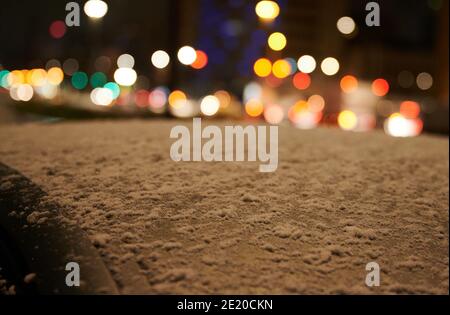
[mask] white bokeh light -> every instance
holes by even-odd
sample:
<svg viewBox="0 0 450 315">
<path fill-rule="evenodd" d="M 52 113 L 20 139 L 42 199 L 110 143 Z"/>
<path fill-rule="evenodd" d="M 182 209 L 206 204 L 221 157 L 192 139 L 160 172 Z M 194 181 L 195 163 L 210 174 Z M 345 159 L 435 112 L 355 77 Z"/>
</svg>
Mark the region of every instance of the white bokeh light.
<svg viewBox="0 0 450 315">
<path fill-rule="evenodd" d="M 297 64 L 299 71 L 303 72 L 308 74 L 313 72 L 316 68 L 316 63 L 315 58 L 309 55 L 303 55 L 305 56 L 300 57 Z"/>
<path fill-rule="evenodd" d="M 343 17 L 341 17 L 337 22 L 337 27 L 339 31 L 340 32 L 345 35 L 349 35 L 355 31 L 356 27 L 356 25 L 354 21 L 351 17 L 345 16 Z"/>
<path fill-rule="evenodd" d="M 134 57 L 129 54 L 122 54 L 117 60 L 117 64 L 119 68 L 133 68 L 135 64 L 135 60 Z"/>
<path fill-rule="evenodd" d="M 105 16 L 108 10 L 108 5 L 104 1 L 98 0 L 90 0 L 84 4 L 84 11 L 89 18 L 97 19 L 101 18 Z"/>
<path fill-rule="evenodd" d="M 190 65 L 194 63 L 197 57 L 197 53 L 196 53 L 195 49 L 189 46 L 185 46 L 181 48 L 180 48 L 177 55 L 180 62 L 185 65 Z"/>
<path fill-rule="evenodd" d="M 166 52 L 162 50 L 157 50 L 159 51 L 156 51 L 152 54 L 151 61 L 154 66 L 159 69 L 163 69 L 167 67 L 170 61 L 170 57 Z"/>
<path fill-rule="evenodd" d="M 220 102 L 218 98 L 212 95 L 211 95 L 204 97 L 200 105 L 202 113 L 207 116 L 211 116 L 215 115 L 218 111 L 220 107 Z"/>
<path fill-rule="evenodd" d="M 323 60 L 321 64 L 321 68 L 324 74 L 325 74 L 329 76 L 335 75 L 339 70 L 340 67 L 339 64 L 338 60 L 332 57 L 328 57 Z"/>
<path fill-rule="evenodd" d="M 107 106 L 111 104 L 113 102 L 114 98 L 113 93 L 110 89 L 106 88 L 97 88 L 93 90 L 92 91 L 90 95 L 91 100 L 95 105 L 102 106 Z"/>
<path fill-rule="evenodd" d="M 116 70 L 114 74 L 114 78 L 116 82 L 117 83 L 122 86 L 131 86 L 135 83 L 137 79 L 137 72 L 130 68 L 120 68 Z"/>
</svg>

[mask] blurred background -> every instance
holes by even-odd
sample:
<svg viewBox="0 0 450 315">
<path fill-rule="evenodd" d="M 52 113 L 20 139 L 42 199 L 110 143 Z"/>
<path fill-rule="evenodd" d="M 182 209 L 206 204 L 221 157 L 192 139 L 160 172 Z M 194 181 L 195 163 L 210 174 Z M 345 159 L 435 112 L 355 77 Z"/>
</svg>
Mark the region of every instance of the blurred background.
<svg viewBox="0 0 450 315">
<path fill-rule="evenodd" d="M 235 0 L 177 0 L 159 1 L 137 0 L 105 0 L 75 1 L 80 6 L 80 26 L 66 25 L 66 1 L 15 1 L 2 1 L 0 5 L 0 123 L 14 123 L 33 120 L 54 121 L 69 119 L 113 118 L 182 119 L 198 116 L 214 119 L 243 120 L 256 123 L 289 124 L 301 129 L 310 129 L 325 125 L 337 126 L 343 130 L 368 132 L 375 129 L 382 129 L 391 136 L 402 137 L 416 136 L 424 132 L 447 134 L 449 129 L 448 114 L 448 0 L 379 0 L 381 26 L 366 26 L 367 0 L 283 0 L 269 1 Z"/>
</svg>

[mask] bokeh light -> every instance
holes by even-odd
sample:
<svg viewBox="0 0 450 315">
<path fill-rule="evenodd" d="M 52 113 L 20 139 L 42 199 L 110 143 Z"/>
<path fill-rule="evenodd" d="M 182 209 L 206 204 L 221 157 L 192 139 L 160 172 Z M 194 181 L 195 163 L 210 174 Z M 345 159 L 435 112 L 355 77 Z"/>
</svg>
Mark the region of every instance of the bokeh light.
<svg viewBox="0 0 450 315">
<path fill-rule="evenodd" d="M 84 7 L 84 11 L 89 18 L 97 19 L 101 18 L 105 16 L 108 10 L 108 6 L 104 1 L 98 0 L 90 0 L 85 3 Z"/>
<path fill-rule="evenodd" d="M 208 95 L 202 99 L 200 106 L 201 112 L 206 116 L 211 116 L 215 115 L 218 111 L 220 107 L 220 102 L 218 98 L 212 95 Z"/>
<path fill-rule="evenodd" d="M 135 64 L 135 60 L 133 56 L 129 54 L 122 54 L 117 60 L 117 66 L 120 68 L 133 68 Z"/>
<path fill-rule="evenodd" d="M 139 107 L 144 108 L 149 106 L 149 99 L 150 93 L 146 90 L 140 89 L 142 90 L 139 90 L 135 93 L 134 98 L 135 104 Z"/>
<path fill-rule="evenodd" d="M 64 78 L 64 73 L 61 68 L 57 67 L 52 67 L 54 68 L 50 68 L 47 73 L 47 81 L 52 85 L 60 85 L 62 82 Z"/>
<path fill-rule="evenodd" d="M 321 111 L 311 111 L 309 101 L 301 100 L 297 102 L 289 109 L 288 116 L 289 119 L 294 126 L 301 129 L 311 129 L 316 127 L 320 121 L 323 115 Z"/>
<path fill-rule="evenodd" d="M 390 89 L 389 83 L 384 79 L 381 78 L 374 80 L 372 84 L 372 90 L 373 94 L 377 96 L 382 97 L 388 94 L 388 93 Z"/>
<path fill-rule="evenodd" d="M 337 28 L 339 31 L 340 32 L 345 35 L 349 35 L 355 31 L 356 27 L 356 25 L 354 21 L 351 17 L 345 16 L 343 17 L 341 17 L 337 22 Z"/>
<path fill-rule="evenodd" d="M 114 74 L 114 78 L 115 82 L 122 86 L 131 86 L 136 82 L 137 78 L 137 72 L 130 68 L 120 68 L 116 70 Z"/>
<path fill-rule="evenodd" d="M 347 75 L 343 77 L 340 82 L 340 86 L 343 92 L 346 93 L 350 93 L 355 91 L 358 87 L 358 82 L 357 78 L 351 75 Z"/>
<path fill-rule="evenodd" d="M 177 55 L 178 59 L 182 64 L 187 65 L 191 65 L 196 61 L 197 57 L 197 53 L 195 49 L 189 46 L 185 46 L 181 48 L 180 48 Z"/>
<path fill-rule="evenodd" d="M 150 93 L 149 98 L 149 104 L 151 108 L 155 109 L 159 109 L 164 107 L 167 102 L 167 95 L 164 89 L 162 88 L 156 88 Z"/>
<path fill-rule="evenodd" d="M 321 69 L 324 74 L 330 76 L 335 75 L 339 70 L 340 66 L 338 60 L 332 57 L 328 57 L 324 59 L 321 64 Z"/>
<path fill-rule="evenodd" d="M 30 78 L 29 82 L 31 85 L 39 87 L 42 86 L 47 83 L 47 72 L 43 69 L 34 69 L 30 72 Z"/>
<path fill-rule="evenodd" d="M 304 73 L 312 73 L 316 68 L 316 61 L 313 56 L 307 55 L 305 55 L 300 57 L 297 64 L 299 71 L 303 72 Z"/>
<path fill-rule="evenodd" d="M 117 99 L 120 95 L 121 90 L 119 85 L 117 83 L 113 82 L 109 82 L 104 85 L 104 88 L 111 90 L 113 98 L 113 99 Z"/>
<path fill-rule="evenodd" d="M 265 58 L 261 58 L 257 60 L 254 65 L 254 71 L 257 76 L 261 77 L 265 77 L 269 76 L 272 72 L 272 65 L 271 61 Z"/>
<path fill-rule="evenodd" d="M 283 121 L 284 117 L 284 111 L 282 107 L 278 105 L 272 104 L 274 105 L 267 106 L 264 110 L 264 117 L 266 121 L 267 122 L 274 125 L 279 124 Z"/>
<path fill-rule="evenodd" d="M 262 95 L 262 88 L 260 84 L 256 82 L 249 82 L 244 88 L 243 95 L 243 99 L 245 103 L 251 99 L 260 99 Z"/>
<path fill-rule="evenodd" d="M 61 68 L 61 63 L 56 59 L 52 59 L 48 61 L 47 62 L 45 68 L 47 70 L 48 70 L 55 67 L 60 68 Z"/>
<path fill-rule="evenodd" d="M 104 88 L 96 88 L 91 92 L 90 96 L 91 100 L 95 105 L 102 106 L 110 106 L 113 101 L 113 93 L 110 89 Z"/>
<path fill-rule="evenodd" d="M 168 98 L 168 101 L 170 106 L 175 108 L 179 108 L 186 104 L 187 98 L 185 93 L 179 90 L 174 90 L 176 91 L 171 92 Z"/>
<path fill-rule="evenodd" d="M 275 77 L 281 79 L 288 77 L 291 73 L 291 66 L 289 62 L 283 59 L 281 59 L 276 61 L 275 61 L 272 68 L 272 72 Z"/>
<path fill-rule="evenodd" d="M 417 102 L 413 101 L 405 101 L 400 104 L 400 114 L 406 118 L 411 119 L 415 119 L 419 117 L 421 111 L 420 106 Z"/>
<path fill-rule="evenodd" d="M 25 77 L 23 72 L 18 70 L 14 70 L 10 72 L 7 77 L 7 85 L 9 86 L 13 86 L 21 84 L 24 84 L 26 81 Z M 31 79 L 30 80 L 31 82 Z"/>
<path fill-rule="evenodd" d="M 10 73 L 10 71 L 6 70 L 1 70 L 0 73 L 0 87 L 7 88 L 9 86 L 8 81 L 8 77 Z"/>
<path fill-rule="evenodd" d="M 98 71 L 102 72 L 107 73 L 111 68 L 112 63 L 110 58 L 107 56 L 101 56 L 97 58 L 96 59 L 94 65 L 95 69 Z"/>
<path fill-rule="evenodd" d="M 416 79 L 417 86 L 422 90 L 426 90 L 430 89 L 433 85 L 433 78 L 429 73 L 423 72 L 419 74 L 418 75 Z"/>
<path fill-rule="evenodd" d="M 167 67 L 170 62 L 170 57 L 167 52 L 166 52 L 162 50 L 158 50 L 153 53 L 151 57 L 151 61 L 153 65 L 154 66 L 159 69 L 163 69 Z"/>
<path fill-rule="evenodd" d="M 64 73 L 70 76 L 71 76 L 79 70 L 79 64 L 77 60 L 72 58 L 68 58 L 70 59 L 65 60 L 63 64 L 63 67 Z"/>
<path fill-rule="evenodd" d="M 287 40 L 284 34 L 283 34 L 279 32 L 275 32 L 270 35 L 268 39 L 268 44 L 271 49 L 275 51 L 279 51 L 283 50 L 286 46 L 287 44 Z"/>
<path fill-rule="evenodd" d="M 316 113 L 322 112 L 324 110 L 325 106 L 325 102 L 324 98 L 320 95 L 313 95 L 309 97 L 308 102 L 308 107 L 309 111 Z"/>
<path fill-rule="evenodd" d="M 394 137 L 411 137 L 419 135 L 422 131 L 423 127 L 423 122 L 419 119 L 409 119 L 405 117 L 399 113 L 393 113 L 385 122 L 384 127 L 386 133 Z"/>
<path fill-rule="evenodd" d="M 309 75 L 305 73 L 300 72 L 296 74 L 295 74 L 293 78 L 293 84 L 297 89 L 302 90 L 308 89 L 311 83 L 311 79 Z"/>
<path fill-rule="evenodd" d="M 191 65 L 191 67 L 198 70 L 202 69 L 206 67 L 208 63 L 208 58 L 207 54 L 204 51 L 198 50 L 196 52 L 196 59 Z"/>
<path fill-rule="evenodd" d="M 26 102 L 31 100 L 34 94 L 34 91 L 31 85 L 27 84 L 20 84 L 17 89 L 17 96 L 19 100 Z"/>
<path fill-rule="evenodd" d="M 278 4 L 274 1 L 265 1 L 265 0 L 257 3 L 255 10 L 258 17 L 264 20 L 270 21 L 273 20 L 278 17 L 278 16 L 280 12 L 280 8 Z"/>
<path fill-rule="evenodd" d="M 66 31 L 66 26 L 64 22 L 65 21 L 58 20 L 53 22 L 52 22 L 49 28 L 49 32 L 52 38 L 53 37 L 55 39 L 59 39 L 63 37 L 65 35 Z"/>
<path fill-rule="evenodd" d="M 262 102 L 257 99 L 250 99 L 245 105 L 245 111 L 248 116 L 253 117 L 257 117 L 261 115 L 263 113 L 264 109 Z"/>
<path fill-rule="evenodd" d="M 223 90 L 219 90 L 214 93 L 214 96 L 219 100 L 221 109 L 222 108 L 228 108 L 231 103 L 231 96 L 227 91 Z"/>
<path fill-rule="evenodd" d="M 355 113 L 349 110 L 344 110 L 339 114 L 338 119 L 338 123 L 340 127 L 344 130 L 353 130 L 357 127 L 358 119 Z"/>
<path fill-rule="evenodd" d="M 92 88 L 103 87 L 107 82 L 107 78 L 105 74 L 101 72 L 97 72 L 93 74 L 92 74 L 90 78 L 90 83 L 92 87 Z"/>
<path fill-rule="evenodd" d="M 71 80 L 71 82 L 74 88 L 80 90 L 84 89 L 87 86 L 88 82 L 88 77 L 86 73 L 82 72 L 75 72 L 72 77 Z"/>
</svg>

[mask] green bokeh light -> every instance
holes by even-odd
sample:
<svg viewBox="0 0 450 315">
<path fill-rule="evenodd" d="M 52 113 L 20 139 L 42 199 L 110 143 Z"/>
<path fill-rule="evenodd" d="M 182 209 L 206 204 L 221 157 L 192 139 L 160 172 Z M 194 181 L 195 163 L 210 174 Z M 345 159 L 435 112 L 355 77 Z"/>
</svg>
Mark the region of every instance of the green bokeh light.
<svg viewBox="0 0 450 315">
<path fill-rule="evenodd" d="M 82 72 L 75 72 L 73 75 L 71 80 L 73 87 L 79 90 L 81 90 L 85 88 L 87 86 L 88 82 L 88 77 L 86 73 Z"/>
<path fill-rule="evenodd" d="M 105 74 L 101 72 L 97 72 L 93 74 L 92 75 L 90 79 L 90 83 L 93 89 L 94 88 L 103 87 L 106 83 L 107 82 L 107 78 Z"/>
<path fill-rule="evenodd" d="M 7 80 L 8 76 L 9 73 L 11 73 L 7 70 L 4 70 L 0 71 L 0 87 L 7 88 L 8 84 Z"/>
</svg>

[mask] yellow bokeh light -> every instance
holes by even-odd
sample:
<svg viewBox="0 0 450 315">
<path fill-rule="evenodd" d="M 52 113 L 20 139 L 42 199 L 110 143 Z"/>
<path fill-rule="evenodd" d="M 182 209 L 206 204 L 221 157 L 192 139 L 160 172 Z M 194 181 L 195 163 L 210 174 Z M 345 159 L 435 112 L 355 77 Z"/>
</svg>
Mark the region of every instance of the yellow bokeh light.
<svg viewBox="0 0 450 315">
<path fill-rule="evenodd" d="M 356 114 L 353 112 L 349 110 L 344 110 L 339 114 L 338 119 L 338 123 L 340 127 L 344 130 L 352 130 L 356 128 L 358 120 Z"/>
<path fill-rule="evenodd" d="M 186 103 L 187 99 L 186 94 L 183 92 L 179 90 L 176 90 L 171 93 L 170 94 L 168 98 L 169 105 L 175 108 L 179 108 L 181 107 Z"/>
<path fill-rule="evenodd" d="M 299 113 L 305 111 L 307 111 L 309 107 L 308 102 L 304 101 L 305 100 L 301 100 L 297 102 L 296 102 L 292 108 L 292 111 L 295 113 Z"/>
<path fill-rule="evenodd" d="M 266 77 L 270 75 L 272 71 L 272 64 L 269 59 L 263 58 L 261 58 L 257 60 L 254 65 L 254 71 L 257 76 L 262 77 Z"/>
<path fill-rule="evenodd" d="M 270 35 L 268 39 L 268 44 L 271 49 L 275 51 L 279 51 L 283 50 L 286 46 L 287 44 L 287 40 L 284 34 L 283 34 L 279 32 L 275 32 Z"/>
<path fill-rule="evenodd" d="M 47 72 L 43 69 L 35 69 L 32 71 L 31 78 L 31 85 L 39 87 L 39 86 L 43 86 L 47 81 Z"/>
<path fill-rule="evenodd" d="M 289 62 L 285 60 L 277 60 L 273 65 L 272 71 L 274 76 L 281 79 L 288 77 L 291 73 L 292 68 Z"/>
<path fill-rule="evenodd" d="M 10 73 L 9 74 L 7 78 L 8 84 L 10 86 L 18 85 L 20 84 L 24 84 L 25 82 L 25 77 L 23 72 L 19 70 L 15 70 Z"/>
<path fill-rule="evenodd" d="M 261 19 L 271 21 L 269 20 L 273 20 L 278 17 L 278 16 L 280 12 L 280 8 L 278 4 L 274 1 L 262 1 L 258 2 L 255 8 L 256 13 Z"/>
<path fill-rule="evenodd" d="M 54 68 L 49 69 L 47 75 L 47 79 L 49 83 L 53 85 L 57 85 L 61 84 L 64 78 L 64 74 L 61 68 L 57 67 L 52 67 Z"/>
<path fill-rule="evenodd" d="M 250 99 L 245 105 L 245 110 L 248 116 L 252 117 L 256 117 L 260 116 L 263 112 L 264 111 L 264 107 L 262 103 L 258 100 L 254 99 Z"/>
</svg>

